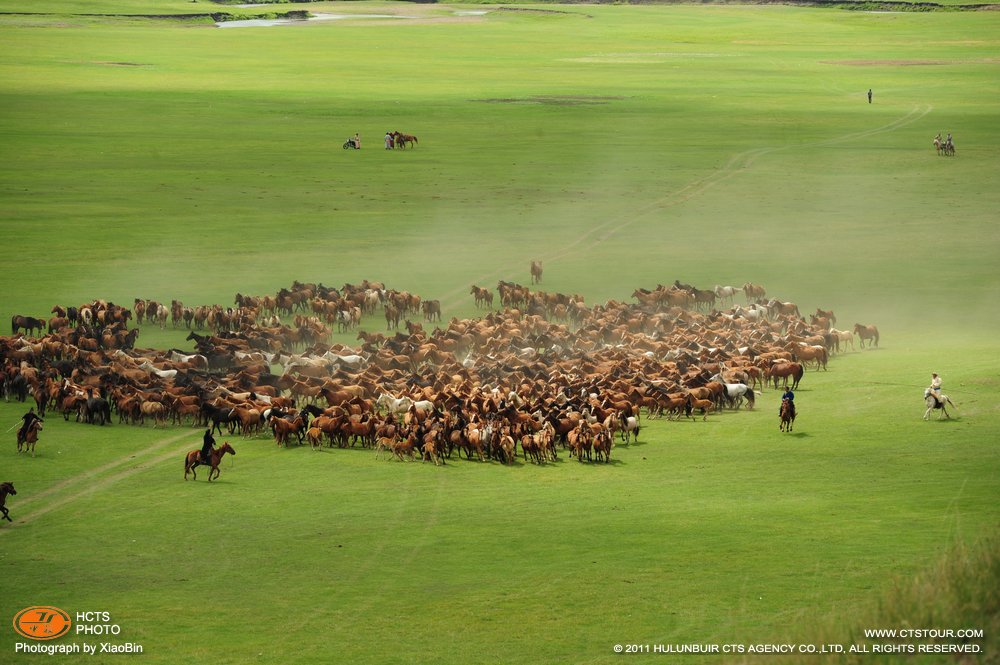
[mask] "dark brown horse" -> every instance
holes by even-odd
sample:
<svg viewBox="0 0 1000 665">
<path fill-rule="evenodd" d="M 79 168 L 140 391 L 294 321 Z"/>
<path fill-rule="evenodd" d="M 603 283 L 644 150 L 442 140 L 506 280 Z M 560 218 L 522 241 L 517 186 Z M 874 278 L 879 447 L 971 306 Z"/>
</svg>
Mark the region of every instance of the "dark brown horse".
<svg viewBox="0 0 1000 665">
<path fill-rule="evenodd" d="M 794 421 L 796 416 L 793 402 L 788 399 L 783 399 L 781 405 L 779 431 L 791 432 Z"/>
<path fill-rule="evenodd" d="M 18 452 L 22 452 L 22 447 L 25 453 L 30 450 L 32 458 L 35 456 L 35 446 L 38 440 L 38 432 L 43 429 L 41 421 L 36 420 L 32 422 L 24 436 L 23 440 L 18 440 Z"/>
<path fill-rule="evenodd" d="M 235 456 L 235 451 L 228 442 L 224 442 L 220 448 L 213 448 L 210 458 L 210 464 L 209 481 L 219 477 L 219 466 L 224 454 L 229 453 Z M 186 481 L 189 472 L 197 479 L 195 468 L 205 463 L 201 460 L 201 449 L 196 449 L 188 453 L 185 457 L 185 467 L 184 478 Z"/>
<path fill-rule="evenodd" d="M 0 511 L 2 514 L 3 518 L 10 522 L 13 522 L 9 516 L 9 512 L 5 505 L 6 497 L 9 495 L 16 495 L 17 493 L 12 483 L 10 482 L 0 483 Z"/>
<path fill-rule="evenodd" d="M 14 315 L 11 320 L 12 333 L 16 335 L 22 327 L 26 334 L 31 334 L 36 329 L 40 335 L 45 327 L 46 323 L 44 319 L 37 318 L 28 316 Z"/>
</svg>

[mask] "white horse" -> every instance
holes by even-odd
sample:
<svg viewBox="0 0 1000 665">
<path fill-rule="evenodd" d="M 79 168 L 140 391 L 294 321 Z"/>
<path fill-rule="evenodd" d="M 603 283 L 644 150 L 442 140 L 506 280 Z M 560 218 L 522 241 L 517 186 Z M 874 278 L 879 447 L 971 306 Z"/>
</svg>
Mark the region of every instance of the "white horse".
<svg viewBox="0 0 1000 665">
<path fill-rule="evenodd" d="M 723 383 L 725 390 L 725 396 L 730 406 L 738 410 L 742 405 L 744 399 L 747 401 L 749 410 L 755 406 L 755 394 L 753 390 L 744 383 L 727 383 L 719 381 Z M 713 376 L 713 380 L 716 380 Z"/>
<path fill-rule="evenodd" d="M 723 286 L 715 285 L 713 290 L 717 298 L 724 303 L 727 299 L 731 303 L 733 303 L 735 294 L 740 290 L 732 286 Z"/>
<path fill-rule="evenodd" d="M 638 438 L 641 427 L 638 418 L 631 416 L 626 416 L 623 414 L 619 414 L 620 422 L 620 433 L 622 438 L 626 445 L 630 442 L 631 437 L 634 435 L 636 441 L 638 442 Z"/>
<path fill-rule="evenodd" d="M 322 355 L 321 357 L 332 362 L 346 365 L 352 368 L 360 369 L 365 367 L 368 361 L 365 357 L 357 354 L 343 355 L 339 355 L 329 351 Z"/>
<path fill-rule="evenodd" d="M 946 409 L 945 404 L 949 404 L 953 407 L 957 409 L 957 407 L 950 399 L 947 395 L 941 394 L 939 398 L 935 397 L 929 389 L 925 389 L 924 397 L 927 408 L 923 417 L 924 420 L 928 420 L 931 412 L 935 409 L 941 409 L 942 415 L 938 418 L 939 420 L 943 417 L 951 418 Z"/>
<path fill-rule="evenodd" d="M 178 372 L 177 370 L 160 370 L 147 361 L 138 364 L 138 367 L 146 371 L 146 372 L 155 374 L 161 378 L 168 379 L 172 379 L 176 377 Z"/>
<path fill-rule="evenodd" d="M 406 413 L 413 404 L 413 400 L 406 396 L 400 398 L 396 398 L 387 393 L 381 393 L 376 402 L 376 407 L 385 407 L 388 412 L 394 414 Z"/>
</svg>

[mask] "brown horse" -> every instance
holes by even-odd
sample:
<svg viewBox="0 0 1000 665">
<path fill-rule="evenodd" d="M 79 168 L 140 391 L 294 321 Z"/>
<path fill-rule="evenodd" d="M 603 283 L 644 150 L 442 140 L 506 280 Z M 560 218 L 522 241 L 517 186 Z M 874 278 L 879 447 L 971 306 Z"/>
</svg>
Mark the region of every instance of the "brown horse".
<svg viewBox="0 0 1000 665">
<path fill-rule="evenodd" d="M 18 452 L 22 452 L 22 446 L 25 453 L 30 450 L 32 458 L 35 456 L 35 446 L 38 440 L 38 431 L 42 431 L 43 427 L 41 421 L 35 420 L 28 429 L 24 436 L 23 440 L 18 441 Z"/>
<path fill-rule="evenodd" d="M 13 482 L 4 482 L 0 484 L 0 511 L 2 514 L 3 518 L 10 522 L 13 522 L 9 516 L 9 512 L 5 505 L 6 497 L 9 495 L 16 495 L 17 493 L 12 483 Z"/>
<path fill-rule="evenodd" d="M 800 363 L 794 362 L 778 363 L 769 368 L 765 376 L 765 382 L 773 378 L 774 388 L 778 388 L 779 379 L 783 379 L 783 385 L 787 388 L 789 376 L 793 379 L 792 388 L 793 390 L 797 389 L 800 381 L 804 374 L 804 368 Z"/>
<path fill-rule="evenodd" d="M 783 399 L 781 405 L 779 431 L 784 431 L 791 432 L 794 421 L 796 416 L 794 406 L 791 400 L 787 399 Z"/>
<path fill-rule="evenodd" d="M 224 454 L 229 453 L 235 456 L 235 451 L 228 442 L 224 442 L 220 448 L 213 448 L 210 458 L 210 470 L 208 480 L 211 481 L 215 478 L 218 478 L 220 473 L 219 466 Z M 195 468 L 205 463 L 201 460 L 201 449 L 195 449 L 186 454 L 185 459 L 185 466 L 184 479 L 187 480 L 189 471 L 195 479 L 197 479 Z"/>
<path fill-rule="evenodd" d="M 412 148 L 418 141 L 417 136 L 402 133 L 397 131 L 392 134 L 394 134 L 395 146 L 400 149 L 405 149 L 407 142 Z"/>
<path fill-rule="evenodd" d="M 532 261 L 530 266 L 531 280 L 532 284 L 540 283 L 542 280 L 543 269 L 541 261 Z"/>
<path fill-rule="evenodd" d="M 869 343 L 869 347 L 873 345 L 878 348 L 879 342 L 879 333 L 877 327 L 873 325 L 864 325 L 857 323 L 854 326 L 854 333 L 859 337 L 859 347 L 864 348 L 866 339 Z"/>
<path fill-rule="evenodd" d="M 38 318 L 28 316 L 14 315 L 11 319 L 12 334 L 17 335 L 20 329 L 23 328 L 26 334 L 30 335 L 36 330 L 41 334 L 46 324 L 45 320 Z"/>
</svg>

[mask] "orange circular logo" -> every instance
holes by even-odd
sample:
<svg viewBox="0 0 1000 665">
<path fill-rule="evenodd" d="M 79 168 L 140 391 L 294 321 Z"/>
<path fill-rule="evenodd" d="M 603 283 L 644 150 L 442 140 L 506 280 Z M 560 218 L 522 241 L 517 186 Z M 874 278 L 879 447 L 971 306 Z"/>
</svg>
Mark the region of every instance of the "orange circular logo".
<svg viewBox="0 0 1000 665">
<path fill-rule="evenodd" d="M 72 623 L 69 615 L 61 609 L 50 606 L 33 606 L 22 610 L 14 617 L 13 622 L 14 629 L 21 635 L 27 638 L 35 640 L 49 640 L 57 638 L 69 632 Z"/>
</svg>

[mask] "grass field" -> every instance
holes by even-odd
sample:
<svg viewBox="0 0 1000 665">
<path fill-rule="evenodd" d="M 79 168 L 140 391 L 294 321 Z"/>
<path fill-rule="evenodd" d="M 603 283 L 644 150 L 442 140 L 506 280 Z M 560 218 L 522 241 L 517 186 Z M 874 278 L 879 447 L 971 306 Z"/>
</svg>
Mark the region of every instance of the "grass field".
<svg viewBox="0 0 1000 665">
<path fill-rule="evenodd" d="M 795 435 L 777 435 L 776 395 L 768 390 L 755 412 L 724 413 L 706 422 L 650 423 L 638 445 L 616 448 L 611 465 L 483 465 L 456 461 L 445 468 L 376 461 L 370 451 L 278 449 L 269 440 L 240 441 L 218 484 L 181 481 L 181 455 L 201 441 L 198 430 L 89 426 L 48 418 L 36 459 L 16 455 L 11 437 L 0 456 L 0 480 L 14 480 L 20 494 L 7 500 L 15 521 L 0 528 L 0 618 L 33 604 L 110 613 L 123 632 L 113 641 L 142 643 L 146 663 L 598 663 L 616 660 L 614 644 L 852 641 L 863 621 L 906 594 L 893 593 L 961 547 L 977 551 L 1000 519 L 998 308 L 1000 176 L 1000 17 L 995 12 L 869 13 L 782 7 L 531 6 L 470 16 L 456 13 L 488 6 L 312 2 L 311 13 L 404 14 L 407 18 L 222 30 L 207 22 L 72 16 L 81 13 L 197 13 L 221 9 L 206 2 L 0 2 L 0 12 L 49 11 L 49 15 L 0 14 L 0 220 L 6 252 L 0 320 L 97 298 L 231 304 L 234 293 L 269 294 L 297 279 L 336 285 L 368 278 L 443 301 L 445 318 L 476 315 L 468 286 L 510 279 L 527 284 L 529 260 L 545 261 L 545 290 L 583 294 L 591 305 L 678 279 L 705 287 L 754 281 L 806 311 L 833 307 L 842 325 L 876 323 L 883 348 L 845 354 L 803 380 Z M 923 423 L 920 393 L 933 369 L 961 409 L 955 421 Z M 139 346 L 191 348 L 179 331 L 142 328 Z M 382 151 L 381 135 L 394 128 L 420 137 L 413 151 Z M 0 628 L 0 661 L 30 664 L 46 657 L 14 654 L 15 633 Z M 937 158 L 930 138 L 952 131 L 957 157 Z M 995 627 L 996 607 L 972 625 L 915 625 L 918 629 Z M 19 404 L 0 404 L 4 430 L 25 411 Z M 361 152 L 340 149 L 355 131 L 365 139 Z M 979 663 L 999 657 L 995 631 Z"/>
</svg>

